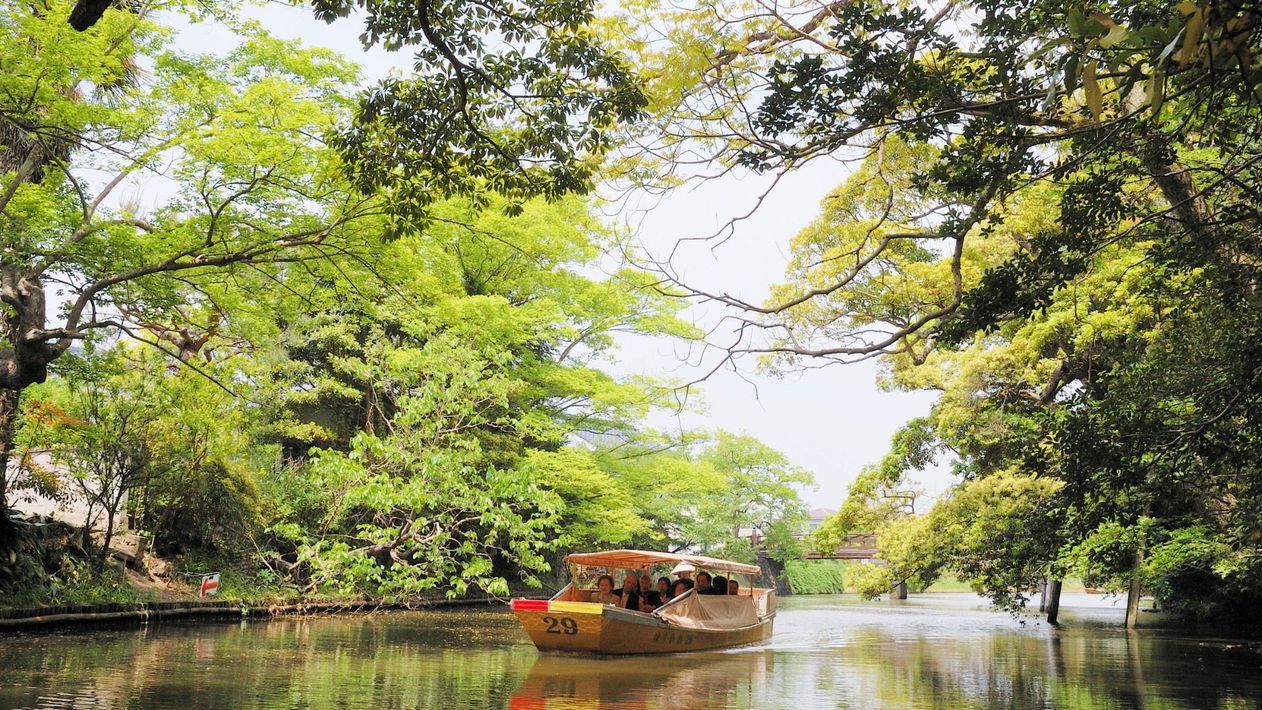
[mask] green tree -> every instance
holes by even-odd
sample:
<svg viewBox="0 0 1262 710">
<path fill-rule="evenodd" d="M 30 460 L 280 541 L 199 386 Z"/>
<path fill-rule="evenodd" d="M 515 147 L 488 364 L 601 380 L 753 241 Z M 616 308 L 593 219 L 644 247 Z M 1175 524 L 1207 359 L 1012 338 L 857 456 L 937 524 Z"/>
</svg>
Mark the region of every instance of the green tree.
<svg viewBox="0 0 1262 710">
<path fill-rule="evenodd" d="M 1122 360 L 1049 418 L 1041 466 L 1067 483 L 1059 511 L 1065 522 L 1062 564 L 1103 588 L 1124 589 L 1137 574 L 1167 609 L 1198 619 L 1230 619 L 1262 600 L 1257 550 L 1261 539 L 1258 514 L 1262 501 L 1257 465 L 1259 384 L 1258 313 L 1224 304 L 1219 293 L 1200 284 L 1161 327 L 1150 333 L 1142 353 Z"/>
<path fill-rule="evenodd" d="M 138 527 L 150 535 L 152 547 L 161 554 L 203 554 L 227 558 L 240 558 L 255 552 L 254 542 L 261 533 L 263 504 L 262 484 L 277 466 L 278 450 L 260 435 L 262 414 L 257 405 L 236 391 L 227 391 L 221 384 L 241 375 L 243 355 L 219 358 L 199 372 L 183 368 L 171 372 L 168 358 L 159 352 L 133 353 L 133 387 L 155 388 L 162 410 L 152 430 L 153 471 L 132 499 Z"/>
<path fill-rule="evenodd" d="M 827 519 L 812 533 L 810 543 L 819 552 L 831 551 L 844 543 L 847 535 L 853 532 L 873 532 L 896 520 L 916 515 L 916 503 L 921 494 L 908 480 L 909 476 L 933 463 L 940 444 L 931 422 L 926 418 L 918 418 L 910 422 L 894 434 L 890 449 L 878 466 L 865 466 L 849 488 L 847 496 L 838 512 Z"/>
<path fill-rule="evenodd" d="M 641 515 L 630 494 L 621 482 L 600 467 L 596 459 L 590 452 L 569 448 L 556 451 L 531 451 L 525 456 L 521 465 L 525 474 L 544 488 L 559 496 L 563 504 L 558 525 L 564 536 L 556 541 L 562 549 L 589 550 L 603 547 L 627 545 L 631 540 L 648 532 L 650 523 Z"/>
<path fill-rule="evenodd" d="M 1258 147 L 1252 126 L 1259 33 L 1253 9 L 1236 3 L 1117 3 L 1098 8 L 1054 2 L 946 2 L 914 7 L 893 3 L 803 3 L 772 12 L 741 13 L 718 0 L 700 3 L 700 13 L 681 13 L 653 2 L 628 6 L 628 48 L 658 70 L 647 88 L 657 120 L 642 124 L 665 144 L 652 154 L 669 159 L 695 151 L 760 172 L 798 170 L 807 162 L 833 156 L 884 163 L 911 146 L 924 155 L 909 179 L 868 170 L 874 181 L 896 188 L 899 198 L 840 207 L 855 212 L 851 226 L 868 235 L 860 250 L 846 249 L 812 267 L 822 283 L 777 296 L 764 306 L 720 297 L 731 306 L 767 316 L 768 327 L 781 328 L 779 316 L 856 289 L 892 259 L 921 248 L 950 255 L 937 299 L 907 303 L 901 317 L 862 331 L 862 299 L 852 325 L 846 309 L 773 347 L 779 352 L 843 359 L 897 350 L 920 350 L 946 334 L 957 339 L 1039 309 L 1057 288 L 1082 273 L 1095 249 L 1111 242 L 1123 218 L 1163 245 L 1182 268 L 1210 268 L 1255 306 L 1256 250 L 1249 235 L 1256 229 L 1250 162 Z M 989 232 L 1011 201 L 1035 189 L 1050 175 L 1064 188 L 1058 203 L 1066 226 L 1038 235 L 966 297 L 964 247 Z M 654 33 L 673 38 L 666 46 L 643 39 Z M 733 22 L 708 22 L 714 17 L 740 17 Z"/>
<path fill-rule="evenodd" d="M 701 151 L 729 166 L 782 174 L 827 156 L 854 160 L 854 173 L 827 199 L 818 219 L 795 238 L 786 281 L 762 304 L 693 290 L 734 308 L 743 337 L 728 354 L 763 353 L 770 368 L 794 367 L 809 360 L 884 359 L 888 386 L 939 391 L 940 398 L 921 428 L 927 451 L 951 453 L 969 487 L 1004 499 L 1042 501 L 1026 512 L 1044 538 L 1033 542 L 974 530 L 946 546 L 973 538 L 976 549 L 955 561 L 993 559 L 968 573 L 1000 601 L 1015 601 L 1038 567 L 1062 574 L 1068 565 L 1115 585 L 1137 574 L 1184 609 L 1227 609 L 1201 590 L 1228 589 L 1239 599 L 1255 599 L 1256 497 L 1249 459 L 1256 450 L 1251 405 L 1258 366 L 1252 324 L 1259 310 L 1257 171 L 1258 24 L 1255 9 L 1236 3 L 1118 3 L 1097 7 L 1058 3 L 952 2 L 923 6 L 880 2 L 795 5 L 718 24 L 651 3 L 629 7 L 628 48 L 664 70 L 647 85 L 663 160 Z M 870 514 L 882 519 L 881 494 L 903 484 L 876 471 L 863 476 L 843 529 Z M 702 4 L 713 16 L 733 16 L 728 2 Z M 641 40 L 664 27 L 669 47 Z M 1029 472 L 1037 483 L 1015 485 L 1011 471 Z M 1160 564 L 1145 555 L 1161 546 Z"/>
<path fill-rule="evenodd" d="M 57 1 L 45 9 L 6 4 L 0 48 L 6 164 L 0 189 L 0 237 L 4 244 L 0 298 L 4 304 L 4 347 L 0 351 L 0 458 L 8 458 L 21 391 L 47 378 L 48 366 L 78 341 L 97 331 L 140 332 L 147 323 L 167 324 L 169 334 L 181 328 L 189 300 L 210 313 L 224 310 L 216 298 L 227 281 L 253 274 L 264 280 L 290 265 L 361 247 L 366 235 L 357 225 L 373 217 L 372 201 L 356 194 L 340 177 L 338 155 L 318 137 L 346 117 L 350 106 L 343 92 L 356 75 L 354 68 L 331 54 L 253 34 L 222 59 L 182 55 L 167 47 L 168 32 L 152 21 L 149 11 L 110 14 L 88 33 L 77 33 L 64 23 L 69 4 Z M 148 178 L 167 183 L 171 191 L 150 211 L 118 197 Z M 152 78 L 135 82 L 137 63 L 152 62 Z M 51 314 L 46 290 L 55 284 L 62 307 Z M 0 479 L 0 505 L 5 502 L 5 483 Z"/>
<path fill-rule="evenodd" d="M 28 449 L 46 449 L 71 473 L 70 486 L 97 512 L 98 526 L 112 532 L 119 517 L 126 511 L 150 538 L 154 550 L 163 555 L 191 552 L 241 554 L 258 532 L 259 500 L 256 475 L 274 466 L 275 448 L 258 441 L 257 411 L 210 376 L 232 376 L 232 359 L 207 366 L 210 372 L 168 368 L 169 358 L 147 346 L 129 342 L 96 344 L 85 354 L 74 353 L 59 360 L 49 381 L 34 388 L 25 408 L 21 444 Z"/>
<path fill-rule="evenodd" d="M 723 479 L 723 486 L 698 507 L 698 517 L 709 523 L 723 526 L 722 534 L 716 537 L 723 547 L 729 547 L 746 532 L 754 533 L 763 541 L 771 555 L 781 560 L 801 556 L 795 537 L 801 534 L 806 522 L 807 510 L 799 492 L 814 486 L 814 478 L 810 472 L 792 465 L 784 454 L 771 448 L 749 435 L 735 435 L 719 430 L 711 444 L 700 456 L 700 460 L 710 464 Z"/>
<path fill-rule="evenodd" d="M 459 198 L 435 204 L 424 228 L 381 245 L 379 253 L 284 274 L 285 295 L 252 322 L 250 341 L 259 343 L 258 356 L 243 371 L 257 386 L 269 437 L 284 444 L 289 464 L 267 483 L 273 565 L 314 589 L 331 579 L 358 591 L 406 597 L 437 588 L 457 594 L 472 586 L 502 592 L 507 579 L 519 574 L 531 582 L 556 547 L 622 544 L 646 530 L 627 488 L 584 451 L 566 447 L 576 433 L 593 431 L 616 437 L 632 431 L 647 411 L 666 402 L 668 391 L 643 378 L 616 379 L 600 369 L 613 354 L 616 333 L 692 335 L 694 329 L 676 318 L 680 303 L 646 284 L 648 277 L 605 256 L 617 240 L 578 198 L 528 201 L 515 216 L 506 214 L 503 199 L 488 195 L 486 207 Z M 425 411 L 433 420 L 458 419 L 442 432 L 418 427 Z M 455 507 L 453 512 L 435 507 L 436 490 Z M 441 402 L 418 399 L 423 392 L 442 393 Z M 372 499 L 357 498 L 371 480 Z"/>
<path fill-rule="evenodd" d="M 98 360 L 74 369 L 65 381 L 64 407 L 53 401 L 40 402 L 35 416 L 24 434 L 34 444 L 51 452 L 53 462 L 69 471 L 69 495 L 82 501 L 85 519 L 82 535 L 83 548 L 91 554 L 93 572 L 100 575 L 108 558 L 110 546 L 129 495 L 143 486 L 153 471 L 152 430 L 160 413 L 159 404 L 144 385 L 128 387 L 118 360 Z M 98 529 L 102 538 L 98 548 L 92 535 Z"/>
<path fill-rule="evenodd" d="M 396 209 L 393 214 L 396 235 L 417 224 L 417 212 L 446 195 L 499 193 L 516 205 L 539 194 L 553 197 L 589 190 L 601 157 L 610 147 L 615 126 L 637 119 L 646 101 L 626 61 L 603 43 L 594 2 L 540 2 L 428 0 L 413 4 L 386 0 L 315 0 L 311 3 L 315 16 L 329 23 L 361 10 L 366 24 L 360 37 L 365 49 L 377 46 L 393 51 L 412 49 L 414 73 L 382 80 L 362 97 L 352 127 L 338 132 L 337 143 L 347 157 L 357 183 L 367 191 L 382 190 Z M 104 0 L 78 0 L 51 13 L 51 20 L 90 36 L 106 34 L 108 24 L 128 22 L 127 15 L 144 15 L 150 7 L 117 6 Z M 211 3 L 212 10 L 231 11 L 233 3 Z"/>
<path fill-rule="evenodd" d="M 420 343 L 437 333 L 449 333 L 477 347 L 503 350 L 527 386 L 515 397 L 513 406 L 536 409 L 531 416 L 533 440 L 557 445 L 568 432 L 578 430 L 612 433 L 626 430 L 651 407 L 667 404 L 667 392 L 647 380 L 615 379 L 599 369 L 613 356 L 616 334 L 696 337 L 695 329 L 677 318 L 680 302 L 648 286 L 648 274 L 624 267 L 603 256 L 617 246 L 616 236 L 598 223 L 583 200 L 528 201 L 515 217 L 504 214 L 504 200 L 489 195 L 485 209 L 460 199 L 435 204 L 431 221 L 423 230 L 382 245 L 376 254 L 311 273 L 286 275 L 287 294 L 258 324 L 253 339 L 268 343 L 276 364 L 274 375 L 279 396 L 277 434 L 301 455 L 311 444 L 343 446 L 356 430 L 375 431 L 388 413 L 374 399 L 368 382 L 340 364 L 359 355 L 367 343 L 382 339 L 398 345 Z"/>
<path fill-rule="evenodd" d="M 318 525 L 305 526 L 285 518 L 271 525 L 274 532 L 294 545 L 298 558 L 286 566 L 306 580 L 309 591 L 331 584 L 342 592 L 363 591 L 393 598 L 408 597 L 439 588 L 458 595 L 473 587 L 506 594 L 507 584 L 493 569 L 496 558 L 510 563 L 530 583 L 547 562 L 542 553 L 555 544 L 548 531 L 555 529 L 561 501 L 521 469 L 496 466 L 475 433 L 479 428 L 519 433 L 524 421 L 507 406 L 522 382 L 512 377 L 501 354 L 480 352 L 449 336 L 438 336 L 418 347 L 396 348 L 380 343 L 368 348 L 364 358 L 350 365 L 361 369 L 378 387 L 377 396 L 389 405 L 385 426 L 377 433 L 360 432 L 353 437 L 349 451 L 317 450 L 310 466 L 297 473 L 311 489 Z"/>
<path fill-rule="evenodd" d="M 726 523 L 699 519 L 697 510 L 701 502 L 723 488 L 724 478 L 707 462 L 697 461 L 687 447 L 697 441 L 691 435 L 683 441 L 662 441 L 646 436 L 600 448 L 595 452 L 600 465 L 628 490 L 639 515 L 649 521 L 648 530 L 635 539 L 635 546 L 647 549 L 663 548 L 674 553 L 690 547 L 706 545 L 721 538 L 727 531 Z"/>
<path fill-rule="evenodd" d="M 586 25 L 593 19 L 591 5 L 520 8 L 506 2 L 494 13 L 456 3 L 408 6 L 370 1 L 365 43 L 417 48 L 415 76 L 388 80 L 364 96 L 357 112 L 350 92 L 356 69 L 329 53 L 271 39 L 246 24 L 241 45 L 222 59 L 183 55 L 169 46 L 170 33 L 152 19 L 158 9 L 198 14 L 197 5 L 125 7 L 110 11 L 93 1 L 76 5 L 60 0 L 44 8 L 5 6 L 3 42 L 3 178 L 0 195 L 6 253 L 0 295 L 6 305 L 6 349 L 0 352 L 0 439 L 7 458 L 22 389 L 46 378 L 48 365 L 93 329 L 144 331 L 188 361 L 210 337 L 231 332 L 285 272 L 333 258 L 351 262 L 375 253 L 381 237 L 415 233 L 434 204 L 460 193 L 484 205 L 498 189 L 504 209 L 516 212 L 534 195 L 559 197 L 588 187 L 612 123 L 634 117 L 643 100 L 621 60 L 600 47 Z M 151 177 L 171 183 L 173 195 L 150 213 L 117 198 L 129 187 Z M 50 324 L 44 288 L 63 283 L 68 308 Z M 327 20 L 350 12 L 353 3 L 320 2 L 315 12 Z M 136 81 L 140 65 L 154 66 L 152 81 Z"/>
<path fill-rule="evenodd" d="M 972 583 L 1001 607 L 1012 609 L 1023 606 L 1028 595 L 1047 574 L 1047 561 L 1054 557 L 1060 544 L 1058 518 L 1047 513 L 1055 507 L 1056 495 L 1063 485 L 1056 480 L 1015 473 L 995 473 L 963 484 L 928 514 L 936 555 L 963 579 Z M 914 556 L 917 545 L 906 547 Z M 933 569 L 933 558 L 929 557 L 927 568 Z M 913 562 L 908 571 L 915 571 L 917 567 Z"/>
<path fill-rule="evenodd" d="M 595 452 L 602 466 L 628 491 L 639 515 L 648 521 L 648 530 L 636 543 L 649 548 L 664 546 L 671 552 L 692 548 L 740 559 L 753 560 L 757 551 L 749 539 L 755 535 L 770 554 L 782 560 L 800 555 L 797 540 L 804 526 L 806 510 L 799 491 L 814 485 L 812 474 L 789 463 L 784 455 L 752 437 L 719 431 L 712 436 L 693 432 L 681 441 L 657 441 L 650 437 L 637 438 Z"/>
<path fill-rule="evenodd" d="M 432 0 L 409 4 L 390 0 L 315 0 L 315 15 L 329 22 L 361 8 L 366 16 L 363 45 L 413 50 L 413 73 L 383 80 L 363 97 L 353 125 L 336 140 L 362 189 L 382 189 L 394 209 L 395 225 L 406 227 L 438 197 L 449 194 L 496 194 L 506 197 L 514 210 L 533 196 L 557 197 L 589 190 L 604 153 L 610 148 L 615 127 L 637 119 L 646 101 L 624 57 L 605 46 L 593 0 L 540 2 Z"/>
</svg>

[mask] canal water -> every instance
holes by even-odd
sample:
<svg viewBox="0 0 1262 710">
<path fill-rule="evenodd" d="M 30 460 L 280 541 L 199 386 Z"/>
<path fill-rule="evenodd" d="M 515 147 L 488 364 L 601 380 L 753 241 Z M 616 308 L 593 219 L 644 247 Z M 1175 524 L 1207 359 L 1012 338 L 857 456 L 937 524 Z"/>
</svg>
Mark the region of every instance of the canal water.
<svg viewBox="0 0 1262 710">
<path fill-rule="evenodd" d="M 665 656 L 594 658 L 538 654 L 507 611 L 487 609 L 281 619 L 253 623 L 178 624 L 45 635 L 9 635 L 0 644 L 0 708 L 122 707 L 135 708 L 507 708 L 518 710 L 613 708 L 1262 708 L 1262 644 L 1161 630 L 1128 633 L 1117 626 L 1123 612 L 1112 599 L 1066 594 L 1060 629 L 990 610 L 970 594 L 925 594 L 903 602 L 863 602 L 850 597 L 798 597 L 782 599 L 773 639 L 765 645 L 724 651 Z"/>
</svg>

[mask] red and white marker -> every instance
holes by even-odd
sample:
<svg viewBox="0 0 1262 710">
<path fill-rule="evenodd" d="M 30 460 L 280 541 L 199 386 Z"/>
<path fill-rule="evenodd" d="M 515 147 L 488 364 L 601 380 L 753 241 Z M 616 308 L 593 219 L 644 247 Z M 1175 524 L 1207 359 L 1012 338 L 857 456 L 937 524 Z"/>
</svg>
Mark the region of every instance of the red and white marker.
<svg viewBox="0 0 1262 710">
<path fill-rule="evenodd" d="M 216 594 L 219 586 L 220 575 L 217 573 L 202 576 L 199 594 L 200 599 Z"/>
</svg>

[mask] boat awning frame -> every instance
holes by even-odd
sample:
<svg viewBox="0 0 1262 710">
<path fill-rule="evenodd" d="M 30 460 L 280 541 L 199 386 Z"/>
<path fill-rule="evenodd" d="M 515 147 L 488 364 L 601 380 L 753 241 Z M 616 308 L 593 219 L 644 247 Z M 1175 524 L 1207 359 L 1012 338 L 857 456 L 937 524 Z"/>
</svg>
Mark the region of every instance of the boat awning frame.
<svg viewBox="0 0 1262 710">
<path fill-rule="evenodd" d="M 687 562 L 700 569 L 733 572 L 741 574 L 760 575 L 761 569 L 757 566 L 699 555 L 637 550 L 622 549 L 599 552 L 570 554 L 564 559 L 572 564 L 582 566 L 615 568 L 620 569 L 640 569 L 657 564 L 667 564 Z"/>
</svg>

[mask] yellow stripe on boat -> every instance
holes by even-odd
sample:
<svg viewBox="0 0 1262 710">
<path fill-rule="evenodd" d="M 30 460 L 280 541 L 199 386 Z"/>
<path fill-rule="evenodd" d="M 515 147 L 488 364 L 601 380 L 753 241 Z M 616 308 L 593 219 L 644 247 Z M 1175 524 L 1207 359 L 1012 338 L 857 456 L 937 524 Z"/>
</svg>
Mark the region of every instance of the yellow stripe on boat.
<svg viewBox="0 0 1262 710">
<path fill-rule="evenodd" d="M 598 603 L 586 602 L 562 601 L 551 601 L 548 606 L 548 610 L 553 612 L 579 614 L 596 614 L 598 615 L 603 613 L 603 605 Z"/>
</svg>

